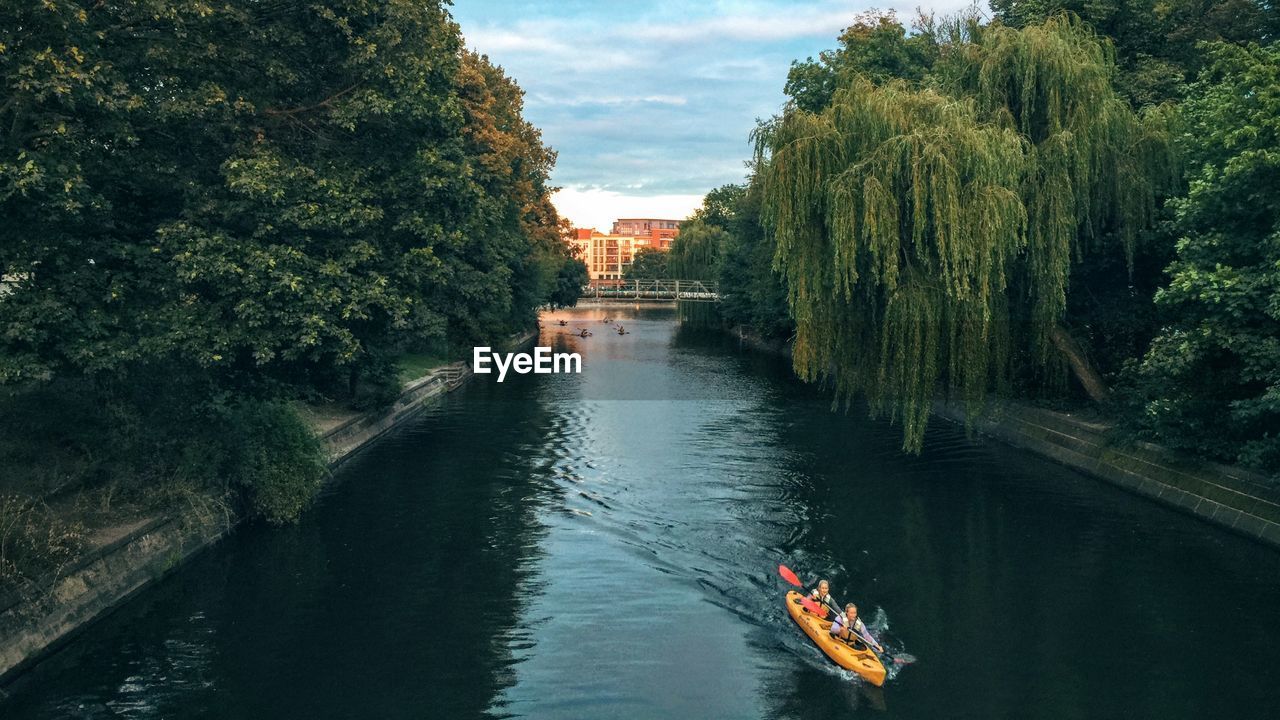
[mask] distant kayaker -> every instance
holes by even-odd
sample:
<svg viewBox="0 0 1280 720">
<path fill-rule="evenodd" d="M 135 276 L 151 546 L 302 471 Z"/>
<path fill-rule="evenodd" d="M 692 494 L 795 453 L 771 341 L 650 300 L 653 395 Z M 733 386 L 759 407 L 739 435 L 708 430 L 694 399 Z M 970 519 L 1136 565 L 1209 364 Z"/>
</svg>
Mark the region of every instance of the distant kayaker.
<svg viewBox="0 0 1280 720">
<path fill-rule="evenodd" d="M 824 610 L 829 609 L 835 613 L 837 604 L 833 597 L 829 594 L 830 586 L 828 581 L 824 579 L 820 580 L 816 588 L 810 592 L 809 597 L 818 603 L 824 606 Z"/>
<path fill-rule="evenodd" d="M 879 652 L 883 652 L 883 647 L 870 635 L 861 619 L 857 616 L 857 606 L 852 603 L 848 603 L 844 613 L 836 615 L 830 630 L 831 634 L 848 642 L 853 640 L 855 636 L 874 648 Z"/>
</svg>

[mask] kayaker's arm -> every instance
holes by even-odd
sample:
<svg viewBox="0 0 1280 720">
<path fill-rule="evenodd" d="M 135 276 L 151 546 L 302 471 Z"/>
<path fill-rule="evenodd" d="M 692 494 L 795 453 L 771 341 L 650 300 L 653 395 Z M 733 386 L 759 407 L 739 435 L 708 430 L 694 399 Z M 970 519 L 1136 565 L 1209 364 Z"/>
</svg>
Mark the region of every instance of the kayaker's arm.
<svg viewBox="0 0 1280 720">
<path fill-rule="evenodd" d="M 858 634 L 870 647 L 875 647 L 878 651 L 883 652 L 883 648 L 871 635 L 862 622 L 858 622 Z"/>
<path fill-rule="evenodd" d="M 836 613 L 834 616 L 833 621 L 829 629 L 830 636 L 839 636 L 844 626 L 843 624 L 844 620 L 843 615 Z"/>
</svg>

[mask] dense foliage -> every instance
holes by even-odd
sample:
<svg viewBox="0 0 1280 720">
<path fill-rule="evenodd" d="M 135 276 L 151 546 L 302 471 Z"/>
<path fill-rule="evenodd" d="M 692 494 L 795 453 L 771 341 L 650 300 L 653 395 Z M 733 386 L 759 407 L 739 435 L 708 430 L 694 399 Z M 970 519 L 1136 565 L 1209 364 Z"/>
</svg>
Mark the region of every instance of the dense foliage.
<svg viewBox="0 0 1280 720">
<path fill-rule="evenodd" d="M 681 225 L 680 234 L 673 242 L 669 251 L 668 268 L 669 277 L 676 279 L 700 280 L 716 277 L 719 267 L 721 249 L 729 237 L 725 229 L 719 226 L 701 221 L 695 217 Z"/>
<path fill-rule="evenodd" d="M 858 15 L 852 24 L 839 35 L 837 49 L 821 53 L 818 59 L 809 58 L 802 62 L 793 62 L 784 89 L 794 109 L 817 113 L 830 105 L 837 90 L 859 75 L 878 83 L 893 79 L 913 81 L 923 80 L 939 56 L 937 37 L 931 19 L 922 16 L 917 22 L 916 32 L 909 34 L 892 11 L 885 13 L 870 11 Z"/>
<path fill-rule="evenodd" d="M 1109 53 L 1088 28 L 1064 16 L 1020 31 L 999 26 L 976 28 L 954 42 L 934 69 L 938 86 L 918 89 L 897 80 L 880 84 L 856 74 L 819 114 L 792 108 L 760 135 L 764 220 L 778 240 L 775 262 L 783 274 L 797 330 L 793 356 L 797 372 L 807 380 L 831 379 L 841 400 L 864 394 L 873 408 L 903 422 L 906 447 L 917 450 L 939 386 L 948 388 L 977 408 L 1006 364 L 1010 346 L 1030 346 L 1045 358 L 1064 310 L 1071 258 L 1092 246 L 1094 238 L 1116 235 L 1128 248 L 1153 212 L 1155 191 L 1167 158 L 1161 118 L 1139 119 L 1111 87 Z"/>
<path fill-rule="evenodd" d="M 223 392 L 243 399 L 303 395 L 386 397 L 398 388 L 394 358 L 406 351 L 493 339 L 531 324 L 538 304 L 567 301 L 564 288 L 577 280 L 581 263 L 569 257 L 546 181 L 555 157 L 522 114 L 522 90 L 484 57 L 463 51 L 459 30 L 440 1 L 410 0 L 282 3 L 145 0 L 133 3 L 7 3 L 0 7 L 0 237 L 0 269 L 15 285 L 0 301 L 0 382 L 42 384 L 61 378 L 82 378 L 114 399 L 151 400 L 109 389 L 156 371 L 189 377 L 203 392 L 185 399 L 209 419 Z M 266 419 L 282 438 L 290 431 L 279 412 Z M 291 512 L 296 502 L 271 502 Z"/>
<path fill-rule="evenodd" d="M 787 307 L 785 290 L 773 269 L 773 259 L 776 252 L 776 239 L 772 233 L 766 233 L 760 221 L 760 183 L 754 178 L 747 186 L 727 185 L 711 192 L 695 217 L 724 229 L 726 236 L 720 252 L 719 280 L 721 301 L 719 307 L 723 320 L 731 326 L 747 329 L 766 340 L 783 341 L 790 340 L 795 331 Z"/>
<path fill-rule="evenodd" d="M 756 131 L 760 153 L 748 184 L 713 191 L 706 204 L 733 210 L 715 223 L 729 232 L 718 252 L 724 320 L 776 338 L 795 332 L 796 369 L 806 378 L 831 380 L 845 402 L 858 395 L 904 423 L 906 446 L 917 448 L 932 399 L 949 391 L 975 409 L 993 388 L 1037 403 L 1077 405 L 1088 397 L 1148 437 L 1219 458 L 1275 470 L 1277 454 L 1274 219 L 1266 193 L 1275 148 L 1273 46 L 1280 26 L 1274 5 L 1246 0 L 1073 2 L 1001 0 L 990 23 L 972 15 L 944 19 L 917 17 L 909 31 L 889 12 L 859 15 L 833 50 L 791 66 L 785 111 Z M 1112 384 L 1124 389 L 1115 405 Z"/>
<path fill-rule="evenodd" d="M 74 3 L 6 4 L 0 28 L 0 65 L 5 93 L 0 109 L 6 153 L 0 160 L 0 204 L 7 221 L 0 229 L 0 266 L 23 280 L 4 306 L 2 377 L 12 380 L 58 373 L 112 370 L 134 361 L 163 357 L 232 374 L 266 374 L 292 382 L 300 365 L 316 371 L 340 369 L 358 374 L 401 345 L 446 333 L 460 342 L 493 335 L 530 320 L 532 309 L 548 296 L 565 254 L 545 181 L 554 157 L 520 114 L 520 89 L 482 57 L 462 52 L 458 29 L 438 3 L 407 1 L 300 4 L 150 2 L 96 6 Z"/>
<path fill-rule="evenodd" d="M 643 247 L 635 252 L 631 263 L 627 268 L 624 278 L 628 280 L 639 279 L 664 279 L 668 277 L 668 265 L 669 255 L 668 251 L 647 247 Z"/>
<path fill-rule="evenodd" d="M 585 262 L 577 257 L 570 257 L 561 263 L 549 301 L 551 309 L 575 306 L 582 293 L 583 288 L 590 282 L 589 273 Z"/>
<path fill-rule="evenodd" d="M 1155 298 L 1167 324 L 1132 373 L 1137 426 L 1149 437 L 1226 460 L 1280 471 L 1280 198 L 1275 191 L 1280 185 L 1280 46 L 1215 44 L 1208 49 L 1207 65 L 1190 90 L 1183 111 L 1187 127 L 1185 141 L 1190 194 L 1176 202 L 1177 229 L 1184 234 L 1177 244 L 1177 257 L 1169 268 L 1170 282 Z"/>
<path fill-rule="evenodd" d="M 1273 3 L 1242 0 L 992 0 L 990 4 L 998 20 L 1012 28 L 1041 23 L 1056 13 L 1069 12 L 1081 18 L 1099 33 L 1112 39 L 1117 55 L 1117 90 L 1137 106 L 1181 99 L 1187 94 L 1187 84 L 1205 63 L 1204 53 L 1196 46 L 1201 41 L 1225 41 L 1239 43 L 1280 37 L 1280 7 Z"/>
</svg>

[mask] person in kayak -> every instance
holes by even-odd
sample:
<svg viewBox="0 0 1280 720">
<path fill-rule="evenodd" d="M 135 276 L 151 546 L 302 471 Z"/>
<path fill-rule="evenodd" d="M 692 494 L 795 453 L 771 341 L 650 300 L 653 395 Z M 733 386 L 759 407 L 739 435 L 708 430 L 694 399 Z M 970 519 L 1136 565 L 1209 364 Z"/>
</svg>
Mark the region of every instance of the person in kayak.
<svg viewBox="0 0 1280 720">
<path fill-rule="evenodd" d="M 869 646 L 874 647 L 878 652 L 883 652 L 883 647 L 872 637 L 862 621 L 857 614 L 857 606 L 850 602 L 843 613 L 835 616 L 830 631 L 832 635 L 849 642 L 856 638 L 862 640 Z"/>
<path fill-rule="evenodd" d="M 830 587 L 827 579 L 820 580 L 816 588 L 810 592 L 809 597 L 816 602 L 823 606 L 824 610 L 829 609 L 833 612 L 836 612 L 837 603 L 830 594 Z"/>
</svg>

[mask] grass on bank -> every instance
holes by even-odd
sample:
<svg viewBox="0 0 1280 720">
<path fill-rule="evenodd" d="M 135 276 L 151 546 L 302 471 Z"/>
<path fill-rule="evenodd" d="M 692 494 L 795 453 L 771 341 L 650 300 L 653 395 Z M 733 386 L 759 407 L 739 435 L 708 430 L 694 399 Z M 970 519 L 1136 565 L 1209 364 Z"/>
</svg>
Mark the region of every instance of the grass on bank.
<svg viewBox="0 0 1280 720">
<path fill-rule="evenodd" d="M 452 362 L 444 353 L 405 353 L 396 360 L 399 381 L 403 384 L 424 376 L 432 371 Z"/>
<path fill-rule="evenodd" d="M 289 404 L 270 400 L 228 397 L 203 391 L 200 381 L 154 373 L 143 379 L 106 384 L 63 380 L 2 391 L 0 406 L 0 592 L 22 586 L 72 562 L 92 536 L 110 535 L 108 530 L 162 514 L 203 519 L 213 515 L 235 515 L 282 525 L 295 519 L 316 495 L 328 470 L 317 434 Z"/>
</svg>

